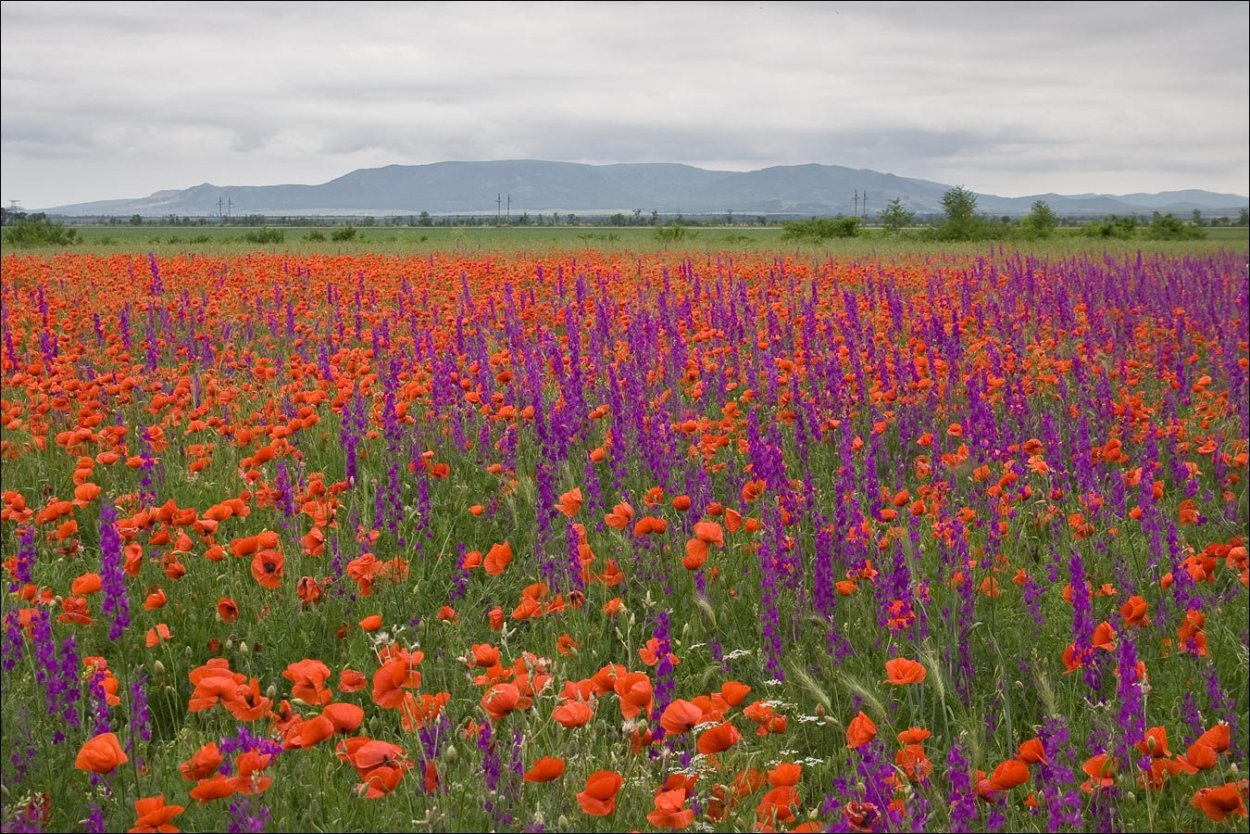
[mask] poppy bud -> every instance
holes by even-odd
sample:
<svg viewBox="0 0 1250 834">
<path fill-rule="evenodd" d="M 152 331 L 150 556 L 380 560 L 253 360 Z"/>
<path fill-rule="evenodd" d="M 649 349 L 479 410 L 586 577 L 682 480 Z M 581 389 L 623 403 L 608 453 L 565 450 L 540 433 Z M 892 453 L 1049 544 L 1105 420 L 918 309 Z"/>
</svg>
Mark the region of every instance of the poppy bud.
<svg viewBox="0 0 1250 834">
<path fill-rule="evenodd" d="M 275 684 L 271 683 L 266 690 L 266 697 L 271 700 L 276 697 L 277 690 Z"/>
<path fill-rule="evenodd" d="M 557 820 L 556 826 L 557 830 L 567 830 L 569 826 L 569 820 L 565 815 L 561 814 Z"/>
<path fill-rule="evenodd" d="M 1014 688 L 1018 691 L 1023 691 L 1025 687 L 1022 681 L 1016 680 L 1014 683 Z"/>
<path fill-rule="evenodd" d="M 1131 804 L 1135 804 L 1137 801 L 1137 797 L 1135 793 L 1131 791 L 1126 794 L 1127 799 Z"/>
<path fill-rule="evenodd" d="M 234 644 L 233 638 L 228 638 L 225 644 L 225 649 L 228 653 L 233 650 Z"/>
<path fill-rule="evenodd" d="M 241 641 L 239 645 L 239 653 L 243 655 L 248 655 L 251 651 L 249 646 L 246 641 Z"/>
<path fill-rule="evenodd" d="M 165 667 L 160 660 L 156 660 L 153 665 L 154 677 L 163 677 L 166 671 Z"/>
<path fill-rule="evenodd" d="M 457 760 L 459 754 L 457 748 L 453 745 L 448 744 L 444 752 L 444 756 L 449 762 L 453 762 Z"/>
</svg>

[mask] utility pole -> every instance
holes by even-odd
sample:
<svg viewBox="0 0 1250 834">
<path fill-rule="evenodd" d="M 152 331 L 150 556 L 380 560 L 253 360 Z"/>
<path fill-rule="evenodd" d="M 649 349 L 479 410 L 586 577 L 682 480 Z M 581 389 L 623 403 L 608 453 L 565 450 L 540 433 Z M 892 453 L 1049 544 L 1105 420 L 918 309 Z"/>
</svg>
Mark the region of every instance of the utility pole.
<svg viewBox="0 0 1250 834">
<path fill-rule="evenodd" d="M 497 193 L 497 216 L 496 225 L 499 226 L 500 224 L 501 211 L 502 199 L 502 194 Z"/>
<path fill-rule="evenodd" d="M 859 193 L 857 188 L 854 193 L 854 216 L 859 216 Z"/>
<path fill-rule="evenodd" d="M 508 222 L 510 226 L 510 213 L 511 197 L 510 192 L 507 196 L 507 212 L 506 217 Z"/>
<path fill-rule="evenodd" d="M 865 189 L 863 196 L 862 209 L 863 207 L 863 217 L 866 223 L 868 214 L 867 205 L 867 192 Z"/>
</svg>

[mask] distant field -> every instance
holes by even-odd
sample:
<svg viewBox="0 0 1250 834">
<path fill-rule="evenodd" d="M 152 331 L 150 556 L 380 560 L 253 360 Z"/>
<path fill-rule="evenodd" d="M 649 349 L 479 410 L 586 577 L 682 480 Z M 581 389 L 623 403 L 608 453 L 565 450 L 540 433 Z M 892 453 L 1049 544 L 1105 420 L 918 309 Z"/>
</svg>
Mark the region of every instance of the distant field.
<svg viewBox="0 0 1250 834">
<path fill-rule="evenodd" d="M 910 253 L 936 253 L 941 251 L 980 252 L 1000 244 L 990 240 L 954 245 L 917 240 L 922 229 L 909 229 L 896 239 L 870 228 L 858 237 L 808 245 L 784 239 L 782 227 L 688 227 L 684 237 L 674 242 L 662 241 L 653 227 L 357 227 L 355 239 L 337 242 L 329 238 L 339 227 L 267 227 L 283 236 L 280 242 L 258 244 L 245 237 L 262 229 L 235 226 L 193 227 L 169 226 L 118 227 L 88 226 L 76 228 L 82 241 L 75 251 L 155 252 L 161 254 L 202 251 L 230 254 L 256 250 L 355 254 L 367 252 L 406 254 L 441 251 L 481 252 L 502 251 L 519 253 L 592 248 L 602 251 L 659 251 L 676 248 L 697 251 L 757 251 L 763 249 L 806 252 L 829 251 L 851 255 Z M 1207 239 L 1193 242 L 1163 242 L 1082 238 L 1062 233 L 1050 241 L 1032 243 L 1013 241 L 1002 244 L 1042 253 L 1145 251 L 1167 253 L 1203 252 L 1248 242 L 1247 228 L 1206 228 Z"/>
</svg>

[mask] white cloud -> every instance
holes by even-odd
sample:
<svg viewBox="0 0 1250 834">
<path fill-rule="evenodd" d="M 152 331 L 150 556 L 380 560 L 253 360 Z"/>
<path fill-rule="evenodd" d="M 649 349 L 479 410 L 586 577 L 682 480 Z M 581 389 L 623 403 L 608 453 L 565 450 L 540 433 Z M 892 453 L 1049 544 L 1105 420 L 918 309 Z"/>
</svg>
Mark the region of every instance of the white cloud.
<svg viewBox="0 0 1250 834">
<path fill-rule="evenodd" d="M 1130 14 L 1121 3 L 731 3 L 525 3 L 251 3 L 5 3 L 0 9 L 0 158 L 0 196 L 32 207 L 143 194 L 210 181 L 221 184 L 320 183 L 359 167 L 463 159 L 534 158 L 589 162 L 670 161 L 736 169 L 814 162 L 869 168 L 1002 194 L 1149 191 L 1195 187 L 1245 193 L 1250 139 L 1249 7 L 1243 3 L 1135 4 Z"/>
</svg>

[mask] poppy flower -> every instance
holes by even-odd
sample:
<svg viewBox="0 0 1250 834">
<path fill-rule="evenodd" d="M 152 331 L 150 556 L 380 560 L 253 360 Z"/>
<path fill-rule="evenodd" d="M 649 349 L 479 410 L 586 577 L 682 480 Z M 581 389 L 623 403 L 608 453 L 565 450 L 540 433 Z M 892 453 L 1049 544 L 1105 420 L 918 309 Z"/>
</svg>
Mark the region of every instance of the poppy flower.
<svg viewBox="0 0 1250 834">
<path fill-rule="evenodd" d="M 216 743 L 210 742 L 201 747 L 189 760 L 180 763 L 179 769 L 184 778 L 190 781 L 205 779 L 217 773 L 222 763 L 223 759 Z"/>
<path fill-rule="evenodd" d="M 251 573 L 256 582 L 267 589 L 278 589 L 281 585 L 284 572 L 284 558 L 280 551 L 273 549 L 263 549 L 255 552 L 250 565 Z"/>
<path fill-rule="evenodd" d="M 998 765 L 988 779 L 993 791 L 1006 791 L 1027 782 L 1030 776 L 1028 765 L 1017 759 L 1009 759 Z"/>
<path fill-rule="evenodd" d="M 542 757 L 534 762 L 530 769 L 523 775 L 523 781 L 537 783 L 541 783 L 551 781 L 562 776 L 565 771 L 565 763 L 564 759 L 552 757 Z"/>
<path fill-rule="evenodd" d="M 923 747 L 917 743 L 908 743 L 896 753 L 895 762 L 909 780 L 918 781 L 928 777 L 932 773 L 933 767 Z"/>
<path fill-rule="evenodd" d="M 116 767 L 130 760 L 123 750 L 116 735 L 111 732 L 104 732 L 93 737 L 83 744 L 74 760 L 77 769 L 103 774 L 111 773 Z"/>
<path fill-rule="evenodd" d="M 199 780 L 189 793 L 191 797 L 202 803 L 231 796 L 240 791 L 237 777 L 233 777 L 222 775 L 218 775 Z"/>
<path fill-rule="evenodd" d="M 875 723 L 861 710 L 848 724 L 846 732 L 848 742 L 847 747 L 853 749 L 868 743 L 875 737 L 877 730 Z"/>
<path fill-rule="evenodd" d="M 801 779 L 802 767 L 799 763 L 782 762 L 767 773 L 768 783 L 774 787 L 796 786 Z"/>
<path fill-rule="evenodd" d="M 509 542 L 495 543 L 484 557 L 483 564 L 485 572 L 492 577 L 501 575 L 513 558 L 513 553 Z"/>
<path fill-rule="evenodd" d="M 1168 748 L 1168 740 L 1166 727 L 1162 726 L 1148 728 L 1144 738 L 1134 745 L 1140 752 L 1153 758 L 1170 758 L 1173 754 Z"/>
<path fill-rule="evenodd" d="M 611 512 L 604 516 L 604 523 L 609 527 L 619 530 L 624 530 L 634 518 L 634 509 L 627 503 L 622 502 L 614 506 Z"/>
<path fill-rule="evenodd" d="M 740 733 L 734 725 L 728 722 L 724 722 L 708 729 L 699 735 L 696 747 L 699 753 L 706 755 L 716 754 L 728 749 L 736 744 L 741 738 Z"/>
<path fill-rule="evenodd" d="M 1047 762 L 1046 756 L 1042 741 L 1038 736 L 1022 742 L 1018 750 L 1017 758 L 1028 764 L 1038 764 Z"/>
<path fill-rule="evenodd" d="M 521 700 L 521 693 L 517 686 L 509 683 L 501 683 L 493 686 L 483 695 L 480 704 L 493 720 L 498 721 L 517 708 Z"/>
<path fill-rule="evenodd" d="M 383 624 L 383 617 L 379 614 L 371 614 L 360 620 L 358 624 L 365 632 L 374 632 L 380 629 Z"/>
<path fill-rule="evenodd" d="M 897 658 L 889 661 L 885 664 L 887 673 L 887 682 L 894 685 L 906 685 L 924 682 L 927 673 L 926 668 L 923 664 L 909 659 Z"/>
<path fill-rule="evenodd" d="M 1117 770 L 1117 760 L 1109 754 L 1104 753 L 1089 758 L 1083 765 L 1083 771 L 1090 777 L 1081 786 L 1082 790 L 1088 793 L 1098 788 L 1111 787 L 1115 782 L 1115 774 Z"/>
<path fill-rule="evenodd" d="M 128 830 L 132 834 L 151 834 L 151 832 L 177 832 L 181 829 L 169 823 L 173 818 L 184 812 L 185 807 L 180 805 L 166 805 L 163 794 L 152 797 L 148 797 L 136 800 L 134 804 L 137 816 L 135 826 Z"/>
<path fill-rule="evenodd" d="M 331 675 L 331 671 L 322 661 L 314 659 L 305 659 L 288 664 L 282 676 L 292 683 L 292 696 L 308 704 L 328 704 L 332 699 L 332 691 L 325 687 Z"/>
<path fill-rule="evenodd" d="M 615 809 L 616 797 L 623 783 L 623 777 L 615 771 L 602 770 L 592 773 L 587 779 L 584 790 L 576 794 L 576 799 L 583 812 L 593 816 L 604 817 L 611 815 Z"/>
<path fill-rule="evenodd" d="M 84 596 L 92 594 L 100 591 L 102 587 L 102 577 L 97 573 L 84 573 L 73 580 L 71 584 L 71 592 L 76 595 Z"/>
<path fill-rule="evenodd" d="M 348 693 L 363 690 L 367 685 L 367 680 L 363 673 L 353 669 L 346 668 L 340 671 L 338 688 L 340 692 Z"/>
<path fill-rule="evenodd" d="M 1191 805 L 1216 823 L 1222 822 L 1230 816 L 1239 816 L 1244 817 L 1248 815 L 1245 797 L 1247 781 L 1243 780 L 1240 784 L 1230 782 L 1220 786 L 1202 788 L 1195 792 L 1191 800 Z"/>
<path fill-rule="evenodd" d="M 654 798 L 654 809 L 647 814 L 647 820 L 655 827 L 665 829 L 679 830 L 692 824 L 694 820 L 694 809 L 686 808 L 687 792 L 684 788 L 660 791 Z"/>
<path fill-rule="evenodd" d="M 154 627 L 149 629 L 146 634 L 145 641 L 146 648 L 152 648 L 165 641 L 168 641 L 172 636 L 169 626 L 164 623 L 159 623 Z"/>
<path fill-rule="evenodd" d="M 167 595 L 161 587 L 157 586 L 153 591 L 146 596 L 143 606 L 145 610 L 155 610 L 164 607 L 167 603 Z"/>
<path fill-rule="evenodd" d="M 646 674 L 639 672 L 633 672 L 616 678 L 613 685 L 614 690 L 618 696 L 622 716 L 626 719 L 633 719 L 644 711 L 649 719 L 651 715 L 653 704 L 653 689 L 650 679 Z"/>
<path fill-rule="evenodd" d="M 554 506 L 558 511 L 570 518 L 574 516 L 580 511 L 583 501 L 583 496 L 580 488 L 574 488 L 560 495 L 559 502 Z"/>
<path fill-rule="evenodd" d="M 552 714 L 552 719 L 564 727 L 570 729 L 586 725 L 594 715 L 594 710 L 587 702 L 579 700 L 571 700 L 557 707 Z"/>
<path fill-rule="evenodd" d="M 692 702 L 682 699 L 675 699 L 665 709 L 661 715 L 660 724 L 667 734 L 676 735 L 687 732 L 703 721 L 703 710 Z"/>
</svg>

